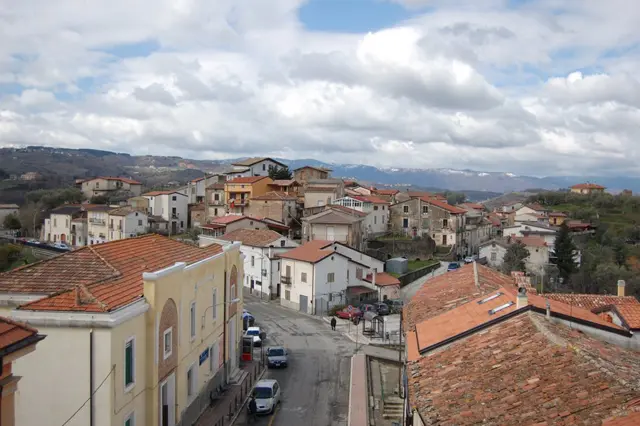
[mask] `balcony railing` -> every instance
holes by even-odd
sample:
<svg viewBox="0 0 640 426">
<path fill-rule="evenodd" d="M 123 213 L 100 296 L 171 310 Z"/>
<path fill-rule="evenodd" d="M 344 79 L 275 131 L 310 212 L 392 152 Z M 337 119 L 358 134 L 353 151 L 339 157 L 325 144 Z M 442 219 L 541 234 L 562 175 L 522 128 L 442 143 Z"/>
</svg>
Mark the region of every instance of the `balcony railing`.
<svg viewBox="0 0 640 426">
<path fill-rule="evenodd" d="M 318 233 L 314 233 L 313 236 L 313 240 L 323 240 L 332 241 L 343 242 L 347 242 L 349 238 L 349 236 L 350 235 L 341 233 L 342 234 L 336 234 Z"/>
<path fill-rule="evenodd" d="M 214 206 L 224 206 L 225 204 L 226 203 L 222 200 L 210 200 L 208 204 Z"/>
<path fill-rule="evenodd" d="M 171 214 L 171 219 L 179 219 L 178 215 L 176 214 Z"/>
<path fill-rule="evenodd" d="M 291 285 L 292 281 L 292 277 L 290 276 L 281 276 L 281 283 L 287 285 Z"/>
<path fill-rule="evenodd" d="M 89 218 L 89 222 L 97 225 L 101 225 L 104 226 L 106 222 L 105 223 L 105 219 L 93 218 Z"/>
<path fill-rule="evenodd" d="M 249 205 L 249 199 L 230 199 L 229 205 L 231 206 L 233 204 L 234 207 L 244 207 Z"/>
</svg>

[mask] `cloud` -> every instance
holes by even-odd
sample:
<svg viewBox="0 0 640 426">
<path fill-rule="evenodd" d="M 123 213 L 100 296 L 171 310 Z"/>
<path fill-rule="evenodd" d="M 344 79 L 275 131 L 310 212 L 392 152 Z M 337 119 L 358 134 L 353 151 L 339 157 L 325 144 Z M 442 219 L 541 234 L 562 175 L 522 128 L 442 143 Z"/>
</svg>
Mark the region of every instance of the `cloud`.
<svg viewBox="0 0 640 426">
<path fill-rule="evenodd" d="M 386 166 L 462 168 L 540 175 L 614 173 L 639 174 L 640 81 L 635 71 L 640 63 L 640 34 L 636 29 L 640 11 L 621 0 L 602 2 L 587 0 L 574 4 L 550 0 L 515 2 L 504 0 L 396 0 L 413 14 L 409 20 L 364 34 L 309 31 L 297 16 L 303 0 L 219 0 L 213 3 L 200 0 L 118 0 L 79 5 L 74 0 L 17 2 L 0 1 L 0 8 L 12 12 L 0 15 L 4 36 L 0 49 L 0 144 L 30 144 L 107 149 L 141 154 L 178 155 L 195 158 L 216 158 L 249 155 L 274 155 Z M 14 88 L 3 96 L 4 86 Z"/>
</svg>

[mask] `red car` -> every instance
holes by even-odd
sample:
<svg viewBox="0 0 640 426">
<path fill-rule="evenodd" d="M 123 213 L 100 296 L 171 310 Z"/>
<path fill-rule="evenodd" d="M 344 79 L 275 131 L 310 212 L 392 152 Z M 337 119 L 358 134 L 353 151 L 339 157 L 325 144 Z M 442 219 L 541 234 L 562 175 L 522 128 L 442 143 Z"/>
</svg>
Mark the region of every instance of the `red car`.
<svg viewBox="0 0 640 426">
<path fill-rule="evenodd" d="M 339 318 L 344 319 L 351 319 L 355 317 L 361 317 L 362 313 L 359 309 L 355 307 L 351 307 L 351 311 L 349 311 L 349 307 L 345 307 L 345 308 L 336 312 L 336 316 Z"/>
</svg>

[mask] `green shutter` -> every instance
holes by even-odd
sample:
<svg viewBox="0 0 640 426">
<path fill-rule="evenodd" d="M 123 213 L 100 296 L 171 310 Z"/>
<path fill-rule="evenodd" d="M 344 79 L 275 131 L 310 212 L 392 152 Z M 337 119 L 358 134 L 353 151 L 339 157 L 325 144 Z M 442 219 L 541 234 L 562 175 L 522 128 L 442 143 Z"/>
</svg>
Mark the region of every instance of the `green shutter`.
<svg viewBox="0 0 640 426">
<path fill-rule="evenodd" d="M 125 355 L 125 384 L 128 385 L 133 383 L 133 365 L 134 361 L 133 352 L 133 342 L 131 341 L 126 344 Z"/>
</svg>

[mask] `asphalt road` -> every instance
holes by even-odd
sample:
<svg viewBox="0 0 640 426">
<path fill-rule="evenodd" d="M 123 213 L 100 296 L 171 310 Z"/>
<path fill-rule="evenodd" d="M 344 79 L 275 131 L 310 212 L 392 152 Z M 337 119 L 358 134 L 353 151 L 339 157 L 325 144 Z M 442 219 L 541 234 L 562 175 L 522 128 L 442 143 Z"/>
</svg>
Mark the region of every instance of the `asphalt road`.
<svg viewBox="0 0 640 426">
<path fill-rule="evenodd" d="M 269 369 L 264 377 L 278 380 L 282 389 L 282 403 L 273 415 L 260 416 L 255 424 L 273 426 L 347 426 L 350 373 L 350 359 L 355 349 L 355 344 L 338 332 L 332 332 L 328 325 L 320 320 L 282 307 L 275 303 L 261 301 L 251 296 L 245 296 L 245 308 L 255 316 L 257 325 L 266 331 L 267 337 L 265 348 L 271 345 L 281 345 L 288 349 L 289 355 L 289 366 L 284 369 Z M 241 426 L 247 425 L 246 406 L 234 425 Z"/>
</svg>

